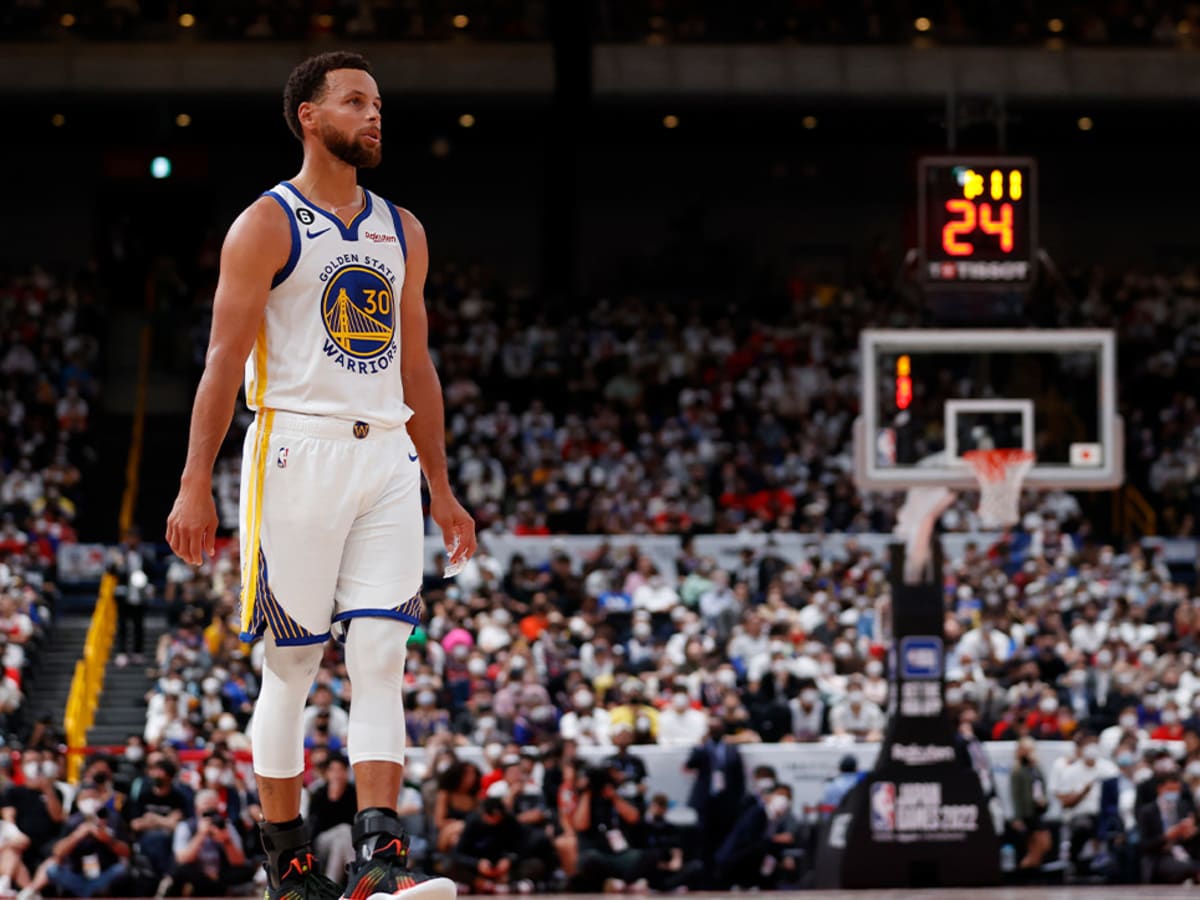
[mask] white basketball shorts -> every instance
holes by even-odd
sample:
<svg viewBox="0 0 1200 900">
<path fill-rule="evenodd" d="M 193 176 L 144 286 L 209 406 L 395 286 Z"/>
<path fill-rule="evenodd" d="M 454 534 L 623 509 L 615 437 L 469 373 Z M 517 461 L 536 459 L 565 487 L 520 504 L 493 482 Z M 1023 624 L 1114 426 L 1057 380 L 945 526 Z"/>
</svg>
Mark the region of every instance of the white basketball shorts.
<svg viewBox="0 0 1200 900">
<path fill-rule="evenodd" d="M 245 439 L 240 491 L 242 588 L 241 639 L 252 643 L 269 628 L 279 645 L 309 645 L 327 641 L 333 624 L 361 617 L 391 617 L 415 625 L 420 622 L 423 563 L 423 519 L 421 510 L 420 469 L 416 451 L 405 426 L 386 429 L 366 423 L 261 409 Z"/>
</svg>

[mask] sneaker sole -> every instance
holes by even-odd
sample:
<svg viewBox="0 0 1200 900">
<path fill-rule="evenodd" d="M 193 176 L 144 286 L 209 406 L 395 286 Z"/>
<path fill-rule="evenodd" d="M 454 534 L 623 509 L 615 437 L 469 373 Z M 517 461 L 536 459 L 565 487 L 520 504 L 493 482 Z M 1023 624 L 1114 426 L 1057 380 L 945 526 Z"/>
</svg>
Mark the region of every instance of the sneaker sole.
<svg viewBox="0 0 1200 900">
<path fill-rule="evenodd" d="M 397 897 L 402 897 L 406 900 L 454 900 L 457 896 L 457 885 L 453 880 L 446 878 L 433 878 L 395 892 L 377 892 L 368 896 L 366 900 L 393 900 Z"/>
</svg>

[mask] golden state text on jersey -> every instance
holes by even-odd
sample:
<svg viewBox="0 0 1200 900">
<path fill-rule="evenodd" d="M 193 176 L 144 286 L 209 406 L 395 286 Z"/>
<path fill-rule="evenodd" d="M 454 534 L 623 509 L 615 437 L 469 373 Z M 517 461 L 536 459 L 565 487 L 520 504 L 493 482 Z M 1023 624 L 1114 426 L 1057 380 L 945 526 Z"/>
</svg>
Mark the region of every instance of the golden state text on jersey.
<svg viewBox="0 0 1200 900">
<path fill-rule="evenodd" d="M 248 406 L 347 419 L 392 427 L 403 424 L 412 415 L 404 400 L 400 361 L 400 303 L 406 269 L 406 245 L 401 218 L 393 205 L 364 189 L 362 209 L 348 224 L 312 203 L 287 181 L 264 194 L 280 205 L 289 222 L 292 238 L 291 255 L 272 281 L 262 327 L 246 367 L 246 393 Z"/>
</svg>

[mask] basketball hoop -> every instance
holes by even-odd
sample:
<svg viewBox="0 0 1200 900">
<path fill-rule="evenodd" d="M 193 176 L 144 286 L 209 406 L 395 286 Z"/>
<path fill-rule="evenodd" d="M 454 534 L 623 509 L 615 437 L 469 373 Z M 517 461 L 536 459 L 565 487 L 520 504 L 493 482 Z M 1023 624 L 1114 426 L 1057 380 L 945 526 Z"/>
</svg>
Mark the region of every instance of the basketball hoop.
<svg viewBox="0 0 1200 900">
<path fill-rule="evenodd" d="M 961 458 L 971 466 L 979 485 L 980 495 L 979 514 L 983 527 L 1006 527 L 1017 523 L 1020 519 L 1019 504 L 1022 485 L 1025 477 L 1034 464 L 1035 455 L 1031 450 L 1007 449 L 974 450 L 963 453 Z"/>
</svg>

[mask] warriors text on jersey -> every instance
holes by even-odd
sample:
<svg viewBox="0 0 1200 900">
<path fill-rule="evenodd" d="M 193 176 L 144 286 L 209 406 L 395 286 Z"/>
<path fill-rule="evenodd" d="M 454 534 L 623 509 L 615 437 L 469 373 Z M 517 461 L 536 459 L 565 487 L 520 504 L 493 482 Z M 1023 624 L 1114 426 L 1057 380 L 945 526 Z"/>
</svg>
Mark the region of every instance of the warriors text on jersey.
<svg viewBox="0 0 1200 900">
<path fill-rule="evenodd" d="M 404 401 L 400 362 L 399 306 L 405 273 L 406 243 L 400 218 L 393 205 L 363 188 L 364 206 L 349 226 L 306 199 L 287 181 L 265 193 L 281 205 L 291 225 L 292 249 L 288 261 L 273 279 L 262 325 L 246 367 L 245 396 L 250 407 L 361 421 L 390 428 L 403 424 L 413 414 Z"/>
</svg>

